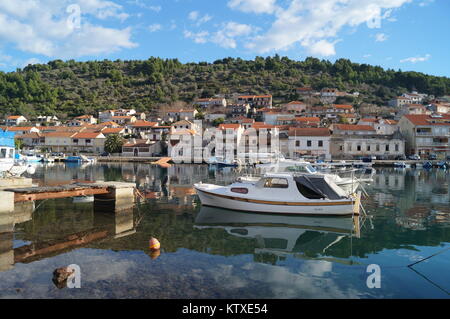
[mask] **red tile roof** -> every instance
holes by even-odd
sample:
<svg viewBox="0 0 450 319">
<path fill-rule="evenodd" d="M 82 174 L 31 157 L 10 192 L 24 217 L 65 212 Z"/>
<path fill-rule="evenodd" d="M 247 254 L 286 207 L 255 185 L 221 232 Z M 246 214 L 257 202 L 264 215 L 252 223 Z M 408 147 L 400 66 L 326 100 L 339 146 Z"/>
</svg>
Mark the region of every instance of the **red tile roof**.
<svg viewBox="0 0 450 319">
<path fill-rule="evenodd" d="M 96 138 L 100 135 L 102 135 L 102 133 L 96 132 L 92 133 L 86 132 L 88 133 L 82 132 L 76 134 L 71 138 L 86 139 L 92 139 Z"/>
<path fill-rule="evenodd" d="M 220 124 L 218 128 L 222 130 L 228 129 L 232 129 L 236 130 L 240 128 L 240 124 Z"/>
<path fill-rule="evenodd" d="M 351 105 L 335 104 L 334 107 L 337 109 L 353 109 L 353 106 Z"/>
<path fill-rule="evenodd" d="M 152 127 L 157 125 L 158 124 L 157 122 L 153 122 L 142 120 L 138 120 L 131 125 L 134 127 Z"/>
<path fill-rule="evenodd" d="M 409 121 L 415 125 L 445 125 L 450 126 L 450 115 L 441 115 L 441 117 L 433 118 L 433 117 L 429 115 L 425 115 L 421 114 L 422 115 L 405 115 L 404 117 L 408 119 Z"/>
<path fill-rule="evenodd" d="M 351 131 L 374 131 L 374 129 L 372 126 L 366 125 L 360 125 L 342 124 L 334 124 L 334 128 L 338 130 Z"/>
<path fill-rule="evenodd" d="M 320 118 L 316 117 L 295 117 L 294 120 L 298 122 L 320 122 Z"/>
</svg>

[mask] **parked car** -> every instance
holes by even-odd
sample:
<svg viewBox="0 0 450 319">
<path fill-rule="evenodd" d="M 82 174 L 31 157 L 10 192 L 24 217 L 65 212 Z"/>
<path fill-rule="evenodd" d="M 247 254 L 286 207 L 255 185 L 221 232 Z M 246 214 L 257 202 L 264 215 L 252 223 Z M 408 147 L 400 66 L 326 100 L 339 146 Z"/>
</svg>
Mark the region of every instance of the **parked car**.
<svg viewBox="0 0 450 319">
<path fill-rule="evenodd" d="M 395 160 L 406 160 L 407 159 L 405 155 L 400 155 L 396 157 L 395 156 Z"/>
<path fill-rule="evenodd" d="M 110 156 L 110 153 L 106 152 L 104 152 L 100 154 L 100 156 L 105 157 Z"/>
<path fill-rule="evenodd" d="M 428 160 L 437 160 L 437 155 L 435 154 L 431 154 L 428 156 Z"/>
<path fill-rule="evenodd" d="M 414 155 L 410 155 L 408 158 L 408 159 L 413 160 L 420 160 L 421 159 L 419 155 L 415 154 Z"/>
</svg>

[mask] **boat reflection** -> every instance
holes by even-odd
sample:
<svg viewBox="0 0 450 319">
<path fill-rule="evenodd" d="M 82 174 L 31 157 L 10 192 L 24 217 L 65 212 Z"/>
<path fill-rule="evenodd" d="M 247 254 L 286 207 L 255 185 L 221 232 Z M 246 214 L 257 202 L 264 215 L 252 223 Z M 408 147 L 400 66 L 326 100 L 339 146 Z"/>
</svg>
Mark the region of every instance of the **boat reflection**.
<svg viewBox="0 0 450 319">
<path fill-rule="evenodd" d="M 272 254 L 280 257 L 290 255 L 319 259 L 328 259 L 327 250 L 341 242 L 345 238 L 360 237 L 360 217 L 327 217 L 293 216 L 274 214 L 258 214 L 203 206 L 196 217 L 194 228 L 198 229 L 223 228 L 229 235 L 256 240 L 255 254 Z"/>
</svg>

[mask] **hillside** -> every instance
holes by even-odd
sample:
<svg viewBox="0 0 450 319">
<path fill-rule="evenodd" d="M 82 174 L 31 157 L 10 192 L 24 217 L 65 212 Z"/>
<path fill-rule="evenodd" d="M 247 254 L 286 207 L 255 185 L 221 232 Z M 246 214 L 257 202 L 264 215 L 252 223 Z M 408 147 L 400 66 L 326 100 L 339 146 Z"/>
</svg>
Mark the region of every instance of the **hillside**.
<svg viewBox="0 0 450 319">
<path fill-rule="evenodd" d="M 343 101 L 357 105 L 364 103 L 385 105 L 387 100 L 404 92 L 415 89 L 421 92 L 438 96 L 450 94 L 450 78 L 432 76 L 416 72 L 404 72 L 384 69 L 380 67 L 354 63 L 346 59 L 339 59 L 335 63 L 310 57 L 303 61 L 297 61 L 277 56 L 264 58 L 258 57 L 250 61 L 240 59 L 227 58 L 210 63 L 203 62 L 182 64 L 178 60 L 153 58 L 142 61 L 95 61 L 83 62 L 54 60 L 46 64 L 31 65 L 15 72 L 7 73 L 0 72 L 0 111 L 1 115 L 20 114 L 30 117 L 38 115 L 56 115 L 63 118 L 85 114 L 95 114 L 100 110 L 122 107 L 135 108 L 141 111 L 151 111 L 176 101 L 192 102 L 196 97 L 209 97 L 215 94 L 247 93 L 252 94 L 272 93 L 275 105 L 296 99 L 295 88 L 301 86 L 311 86 L 316 89 L 327 87 L 336 87 L 341 90 L 350 92 L 355 91 L 362 93 L 362 97 L 352 101 Z"/>
</svg>

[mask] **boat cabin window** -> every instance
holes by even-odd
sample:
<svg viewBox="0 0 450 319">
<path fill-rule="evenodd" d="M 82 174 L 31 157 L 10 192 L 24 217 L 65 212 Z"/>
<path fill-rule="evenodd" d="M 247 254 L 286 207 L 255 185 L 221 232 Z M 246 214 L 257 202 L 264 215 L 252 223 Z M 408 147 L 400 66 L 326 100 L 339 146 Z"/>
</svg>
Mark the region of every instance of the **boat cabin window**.
<svg viewBox="0 0 450 319">
<path fill-rule="evenodd" d="M 233 192 L 243 194 L 248 194 L 248 190 L 247 188 L 243 188 L 239 187 L 240 188 L 231 188 L 231 192 Z"/>
<path fill-rule="evenodd" d="M 7 153 L 7 149 L 3 148 L 1 148 L 0 151 L 0 158 L 6 158 Z"/>
<path fill-rule="evenodd" d="M 287 179 L 283 178 L 266 178 L 265 180 L 264 187 L 267 188 L 288 188 L 288 183 Z"/>
</svg>

